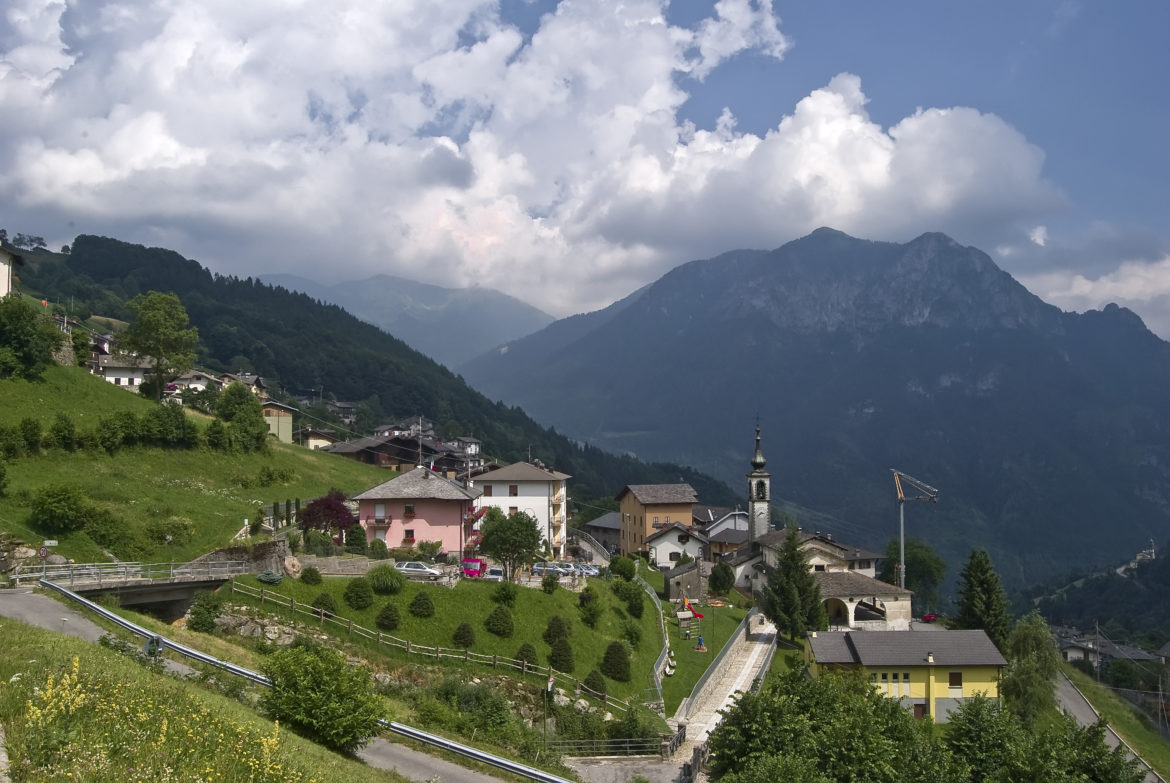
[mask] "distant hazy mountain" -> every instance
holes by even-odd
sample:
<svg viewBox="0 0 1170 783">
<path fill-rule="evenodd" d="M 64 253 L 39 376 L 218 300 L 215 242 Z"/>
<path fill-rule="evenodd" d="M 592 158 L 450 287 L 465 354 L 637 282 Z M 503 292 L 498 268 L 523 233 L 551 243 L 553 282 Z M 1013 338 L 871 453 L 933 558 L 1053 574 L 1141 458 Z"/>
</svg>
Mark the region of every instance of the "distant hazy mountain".
<svg viewBox="0 0 1170 783">
<path fill-rule="evenodd" d="M 263 282 L 306 294 L 311 297 L 340 307 L 402 340 L 418 351 L 449 367 L 453 367 L 498 345 L 539 330 L 554 320 L 551 316 L 519 300 L 495 290 L 482 288 L 450 289 L 387 275 L 379 275 L 363 280 L 327 285 L 289 274 L 261 275 Z"/>
<path fill-rule="evenodd" d="M 681 266 L 608 310 L 567 319 L 459 367 L 467 382 L 561 432 L 605 448 L 693 465 L 740 487 L 748 470 L 757 415 L 774 490 L 809 526 L 829 523 L 804 514 L 803 508 L 835 518 L 832 532 L 856 545 L 880 547 L 897 534 L 897 506 L 890 468 L 898 468 L 941 489 L 938 505 L 908 504 L 907 533 L 925 538 L 951 561 L 953 578 L 972 546 L 988 547 L 1005 579 L 1018 585 L 1070 567 L 1117 561 L 1170 533 L 1170 345 L 1149 332 L 1135 314 L 1114 305 L 1082 315 L 1064 313 L 1034 296 L 978 249 L 960 246 L 942 234 L 926 234 L 906 244 L 870 242 L 824 228 L 773 251 L 736 251 Z"/>
</svg>

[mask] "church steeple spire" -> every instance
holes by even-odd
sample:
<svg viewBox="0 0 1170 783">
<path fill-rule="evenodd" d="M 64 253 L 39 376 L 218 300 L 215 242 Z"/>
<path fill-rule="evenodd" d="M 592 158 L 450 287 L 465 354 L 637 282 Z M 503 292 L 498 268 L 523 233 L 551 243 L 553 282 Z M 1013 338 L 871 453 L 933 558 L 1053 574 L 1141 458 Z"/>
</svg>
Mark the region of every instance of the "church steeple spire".
<svg viewBox="0 0 1170 783">
<path fill-rule="evenodd" d="M 762 454 L 760 428 L 757 424 L 755 431 L 755 452 L 751 462 L 753 469 L 758 472 L 763 470 L 767 462 Z"/>
<path fill-rule="evenodd" d="M 770 506 L 770 475 L 765 469 L 766 461 L 762 453 L 760 429 L 757 423 L 755 434 L 755 451 L 751 462 L 752 472 L 747 475 L 749 499 L 748 508 L 748 523 L 749 543 L 753 543 L 771 529 Z"/>
</svg>

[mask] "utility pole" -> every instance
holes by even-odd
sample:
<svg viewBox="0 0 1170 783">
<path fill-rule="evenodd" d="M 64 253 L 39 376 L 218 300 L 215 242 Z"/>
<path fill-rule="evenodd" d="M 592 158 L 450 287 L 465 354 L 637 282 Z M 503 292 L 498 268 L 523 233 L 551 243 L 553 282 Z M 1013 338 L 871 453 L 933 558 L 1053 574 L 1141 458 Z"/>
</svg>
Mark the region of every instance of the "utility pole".
<svg viewBox="0 0 1170 783">
<path fill-rule="evenodd" d="M 905 589 L 906 566 L 905 557 L 904 508 L 906 500 L 919 501 L 937 502 L 939 490 L 895 469 L 891 469 L 894 479 L 899 507 L 899 587 Z M 908 496 L 904 494 L 902 484 L 903 480 L 921 493 L 916 496 Z"/>
</svg>

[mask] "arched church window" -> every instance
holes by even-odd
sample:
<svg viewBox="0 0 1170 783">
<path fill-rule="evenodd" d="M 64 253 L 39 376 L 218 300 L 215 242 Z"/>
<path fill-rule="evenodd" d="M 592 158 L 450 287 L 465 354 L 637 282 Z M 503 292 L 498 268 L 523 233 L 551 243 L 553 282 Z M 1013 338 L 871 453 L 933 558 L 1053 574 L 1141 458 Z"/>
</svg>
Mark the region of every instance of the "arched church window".
<svg viewBox="0 0 1170 783">
<path fill-rule="evenodd" d="M 764 481 L 760 480 L 761 481 L 757 481 L 756 488 L 756 495 L 757 499 L 762 500 L 767 500 L 767 490 L 766 485 Z"/>
</svg>

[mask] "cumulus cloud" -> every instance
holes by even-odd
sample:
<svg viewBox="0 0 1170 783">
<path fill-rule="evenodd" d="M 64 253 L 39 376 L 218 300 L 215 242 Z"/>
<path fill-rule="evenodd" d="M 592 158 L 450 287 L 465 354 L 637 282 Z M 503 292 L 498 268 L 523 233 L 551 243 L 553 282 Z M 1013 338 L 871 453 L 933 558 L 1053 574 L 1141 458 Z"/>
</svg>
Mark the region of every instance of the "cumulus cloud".
<svg viewBox="0 0 1170 783">
<path fill-rule="evenodd" d="M 1072 270 L 1060 270 L 1022 276 L 1020 281 L 1043 299 L 1066 310 L 1081 312 L 1113 303 L 1130 308 L 1142 316 L 1150 330 L 1164 336 L 1170 336 L 1170 254 L 1154 260 L 1131 260 L 1121 263 L 1115 271 L 1092 278 Z"/>
<path fill-rule="evenodd" d="M 739 247 L 773 247 L 825 224 L 869 238 L 901 240 L 936 229 L 989 247 L 1036 240 L 1036 225 L 1063 206 L 1063 196 L 1043 175 L 1044 153 L 999 117 L 966 107 L 924 108 L 885 128 L 870 117 L 860 76 L 844 73 L 815 88 L 763 135 L 740 132 L 730 109 L 708 130 L 680 120 L 686 77 L 701 79 L 740 53 L 782 59 L 790 46 L 769 0 L 718 0 L 706 18 L 687 28 L 667 22 L 664 0 L 600 4 L 562 0 L 528 37 L 503 18 L 494 0 L 378 4 L 349 0 L 328 3 L 206 0 L 99 0 L 78 4 L 22 0 L 10 5 L 0 37 L 0 98 L 8 110 L 0 131 L 0 203 L 8 203 L 7 227 L 70 241 L 72 229 L 167 245 L 224 273 L 252 275 L 274 270 L 323 275 L 320 259 L 342 256 L 353 266 L 328 272 L 350 279 L 384 271 L 439 284 L 498 287 L 556 315 L 602 307 L 681 262 Z"/>
</svg>

